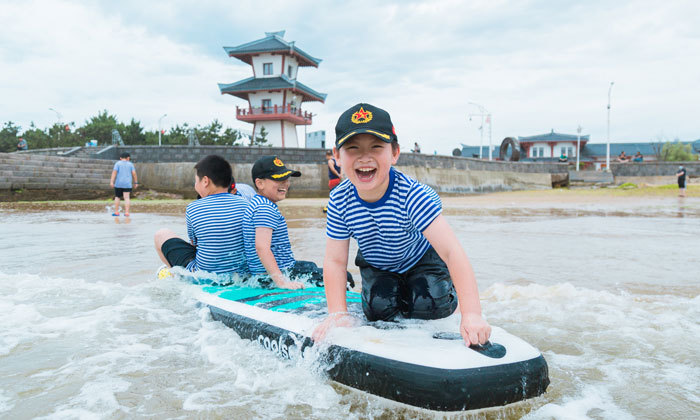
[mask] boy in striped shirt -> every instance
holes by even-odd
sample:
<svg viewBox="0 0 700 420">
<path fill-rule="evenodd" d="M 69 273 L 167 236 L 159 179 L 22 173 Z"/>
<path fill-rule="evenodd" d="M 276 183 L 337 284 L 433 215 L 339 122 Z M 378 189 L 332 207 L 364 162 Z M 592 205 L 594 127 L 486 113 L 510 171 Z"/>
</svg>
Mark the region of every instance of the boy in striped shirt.
<svg viewBox="0 0 700 420">
<path fill-rule="evenodd" d="M 244 224 L 244 239 L 247 262 L 250 273 L 264 278 L 268 276 L 277 287 L 288 289 L 301 289 L 305 287 L 305 281 L 321 285 L 323 280 L 322 271 L 315 263 L 308 261 L 296 261 L 293 255 L 286 222 L 276 203 L 286 198 L 290 183 L 290 177 L 299 177 L 302 173 L 287 168 L 277 156 L 263 156 L 254 163 L 252 170 L 252 178 L 258 194 L 252 198 L 245 213 Z M 347 282 L 354 287 L 351 275 L 347 273 Z"/>
<path fill-rule="evenodd" d="M 204 271 L 218 274 L 247 273 L 247 268 L 244 250 L 242 222 L 248 201 L 240 195 L 229 194 L 228 188 L 232 179 L 232 168 L 225 159 L 216 155 L 208 155 L 195 165 L 195 189 L 201 198 L 189 204 L 186 209 L 186 223 L 189 242 L 179 238 L 172 230 L 162 229 L 156 232 L 154 239 L 156 250 L 161 260 L 170 267 L 177 266 L 183 267 L 190 271 Z"/>
<path fill-rule="evenodd" d="M 362 279 L 362 309 L 368 320 L 391 320 L 399 314 L 409 318 L 436 319 L 450 316 L 458 307 L 461 313 L 460 333 L 467 345 L 483 344 L 489 339 L 491 328 L 481 315 L 481 309 L 475 277 L 468 259 L 454 233 L 441 214 L 441 202 L 435 191 L 391 167 L 397 162 L 400 151 L 394 128 L 388 112 L 362 102 L 350 108 L 341 115 L 336 126 L 336 145 L 333 152 L 348 178 L 331 192 L 327 215 L 327 242 L 323 268 L 329 316 L 314 330 L 313 339 L 321 340 L 331 327 L 353 325 L 347 310 L 343 275 L 347 267 L 350 237 L 356 239 L 359 249 L 355 262 L 360 268 Z"/>
</svg>

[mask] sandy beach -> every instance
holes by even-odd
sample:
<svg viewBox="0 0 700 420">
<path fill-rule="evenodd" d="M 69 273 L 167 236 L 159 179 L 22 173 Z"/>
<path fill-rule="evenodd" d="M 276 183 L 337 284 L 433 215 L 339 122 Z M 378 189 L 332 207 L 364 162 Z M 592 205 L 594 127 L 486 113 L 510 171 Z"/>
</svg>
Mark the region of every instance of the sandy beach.
<svg viewBox="0 0 700 420">
<path fill-rule="evenodd" d="M 633 207 L 672 202 L 685 203 L 693 203 L 700 199 L 700 184 L 688 186 L 686 198 L 678 197 L 678 189 L 676 185 L 650 186 L 631 188 L 562 188 L 547 190 L 517 191 L 467 195 L 442 195 L 442 199 L 445 211 L 449 213 L 466 208 L 484 208 L 528 206 L 567 207 L 598 204 L 612 206 Z M 93 200 L 35 201 L 0 202 L 0 209 L 20 211 L 104 211 L 106 207 L 112 205 L 113 200 Z M 192 201 L 179 198 L 171 198 L 141 199 L 137 198 L 132 200 L 132 213 L 184 214 L 186 205 Z M 322 208 L 328 200 L 322 198 L 290 198 L 278 203 L 284 211 L 294 212 L 299 207 Z M 144 191 L 145 196 L 152 196 Z"/>
</svg>

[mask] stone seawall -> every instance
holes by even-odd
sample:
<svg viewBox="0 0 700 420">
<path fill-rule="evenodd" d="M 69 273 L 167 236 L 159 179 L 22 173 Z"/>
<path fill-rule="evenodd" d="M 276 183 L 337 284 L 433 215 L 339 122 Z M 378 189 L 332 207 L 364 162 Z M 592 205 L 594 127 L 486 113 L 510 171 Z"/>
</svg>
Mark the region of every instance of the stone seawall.
<svg viewBox="0 0 700 420">
<path fill-rule="evenodd" d="M 552 185 L 552 175 L 545 173 L 523 173 L 519 172 L 464 170 L 397 165 L 397 169 L 413 177 L 430 186 L 440 193 L 452 193 L 457 194 L 530 189 L 550 189 Z M 146 188 L 182 194 L 189 198 L 196 194 L 193 189 L 194 179 L 194 162 L 186 163 L 135 163 L 141 185 Z M 326 164 L 293 164 L 287 162 L 288 166 L 302 172 L 302 177 L 291 180 L 290 197 L 322 197 L 328 194 L 328 180 Z M 248 163 L 232 164 L 234 177 L 237 182 L 252 185 L 251 172 L 252 164 Z"/>
<path fill-rule="evenodd" d="M 676 175 L 679 165 L 683 165 L 686 170 L 688 183 L 696 183 L 700 178 L 700 162 L 695 161 L 693 162 L 653 162 L 631 163 L 617 163 L 611 164 L 611 169 L 614 175 L 614 181 L 617 186 L 626 183 L 633 183 L 639 185 L 663 185 L 674 184 L 678 181 Z"/>
<path fill-rule="evenodd" d="M 689 177 L 700 177 L 700 162 L 696 161 L 688 162 L 662 162 L 622 163 L 611 163 L 611 171 L 615 177 L 673 177 L 675 180 L 675 175 L 678 170 L 679 165 L 684 166 Z"/>
<path fill-rule="evenodd" d="M 113 161 L 52 156 L 48 154 L 36 154 L 0 153 L 0 201 L 74 199 L 92 199 L 109 197 L 113 190 L 108 186 L 113 166 Z"/>
<path fill-rule="evenodd" d="M 324 149 L 317 149 L 227 146 L 120 146 L 110 151 L 116 158 L 123 151 L 128 151 L 136 165 L 144 185 L 148 188 L 191 195 L 194 175 L 192 168 L 195 162 L 207 155 L 216 154 L 223 156 L 232 164 L 235 179 L 239 182 L 251 184 L 250 171 L 253 162 L 262 155 L 277 155 L 289 166 L 302 171 L 303 177 L 293 180 L 290 197 L 326 196 L 328 182 Z M 471 193 L 495 191 L 551 188 L 553 183 L 565 183 L 568 178 L 567 165 L 555 163 L 533 163 L 490 161 L 458 157 L 405 153 L 400 156 L 397 166 L 400 170 L 431 186 L 441 193 Z"/>
<path fill-rule="evenodd" d="M 328 180 L 324 149 L 315 149 L 229 146 L 117 146 L 107 148 L 89 156 L 114 162 L 123 151 L 129 152 L 136 167 L 141 185 L 155 190 L 179 193 L 190 197 L 195 195 L 193 188 L 195 162 L 207 155 L 216 154 L 223 156 L 232 164 L 235 179 L 239 182 L 251 184 L 250 173 L 253 162 L 262 155 L 278 155 L 289 166 L 302 172 L 304 176 L 293 180 L 290 197 L 322 197 L 328 194 L 327 184 Z M 405 153 L 400 156 L 397 166 L 401 171 L 429 185 L 441 193 L 471 193 L 531 189 L 548 189 L 554 185 L 568 182 L 567 164 L 554 163 L 534 163 L 491 161 L 458 157 Z M 66 151 L 63 149 L 46 149 L 33 151 L 24 155 L 39 154 L 48 155 Z"/>
</svg>

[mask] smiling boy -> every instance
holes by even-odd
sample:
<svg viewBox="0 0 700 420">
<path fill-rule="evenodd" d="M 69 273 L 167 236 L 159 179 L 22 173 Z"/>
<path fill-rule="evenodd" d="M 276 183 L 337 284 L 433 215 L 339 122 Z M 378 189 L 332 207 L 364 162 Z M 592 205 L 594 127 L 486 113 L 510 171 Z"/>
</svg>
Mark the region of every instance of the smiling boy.
<svg viewBox="0 0 700 420">
<path fill-rule="evenodd" d="M 355 262 L 360 268 L 362 279 L 362 309 L 368 320 L 393 320 L 399 313 L 408 318 L 437 319 L 449 316 L 459 307 L 461 313 L 460 332 L 466 344 L 484 344 L 490 336 L 491 327 L 482 317 L 476 281 L 471 265 L 458 240 L 443 216 L 440 199 L 432 189 L 406 176 L 392 167 L 398 160 L 400 151 L 393 124 L 387 111 L 363 102 L 350 108 L 341 115 L 336 126 L 336 144 L 334 154 L 348 178 L 332 191 L 328 206 L 326 250 L 323 269 L 329 316 L 312 332 L 315 340 L 323 339 L 329 329 L 338 326 L 351 326 L 353 322 L 347 311 L 344 279 L 348 261 L 349 239 L 354 237 L 360 247 Z"/>
<path fill-rule="evenodd" d="M 312 262 L 294 260 L 286 222 L 276 203 L 286 198 L 290 183 L 290 177 L 299 177 L 302 173 L 287 168 L 277 156 L 263 156 L 256 161 L 252 168 L 252 177 L 257 193 L 251 200 L 244 217 L 244 243 L 249 272 L 258 276 L 268 276 L 278 288 L 298 289 L 305 288 L 304 281 L 297 281 L 302 277 L 306 277 L 313 281 L 320 283 L 322 279 L 322 271 Z"/>
</svg>

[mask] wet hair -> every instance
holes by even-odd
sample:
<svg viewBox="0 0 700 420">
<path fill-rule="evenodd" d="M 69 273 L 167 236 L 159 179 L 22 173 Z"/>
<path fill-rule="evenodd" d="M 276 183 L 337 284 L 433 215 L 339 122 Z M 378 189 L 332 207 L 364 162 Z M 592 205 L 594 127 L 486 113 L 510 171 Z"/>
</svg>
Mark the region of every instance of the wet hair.
<svg viewBox="0 0 700 420">
<path fill-rule="evenodd" d="M 330 150 L 326 150 L 325 154 L 327 155 L 325 156 L 329 156 L 332 155 L 332 151 Z"/>
<path fill-rule="evenodd" d="M 211 180 L 213 184 L 219 187 L 228 188 L 232 180 L 232 172 L 230 164 L 222 157 L 217 155 L 208 155 L 200 160 L 195 166 L 196 174 L 200 179 L 206 176 Z"/>
<path fill-rule="evenodd" d="M 130 158 L 130 154 L 127 152 L 123 152 L 120 154 L 120 158 L 124 159 L 129 158 Z"/>
</svg>

